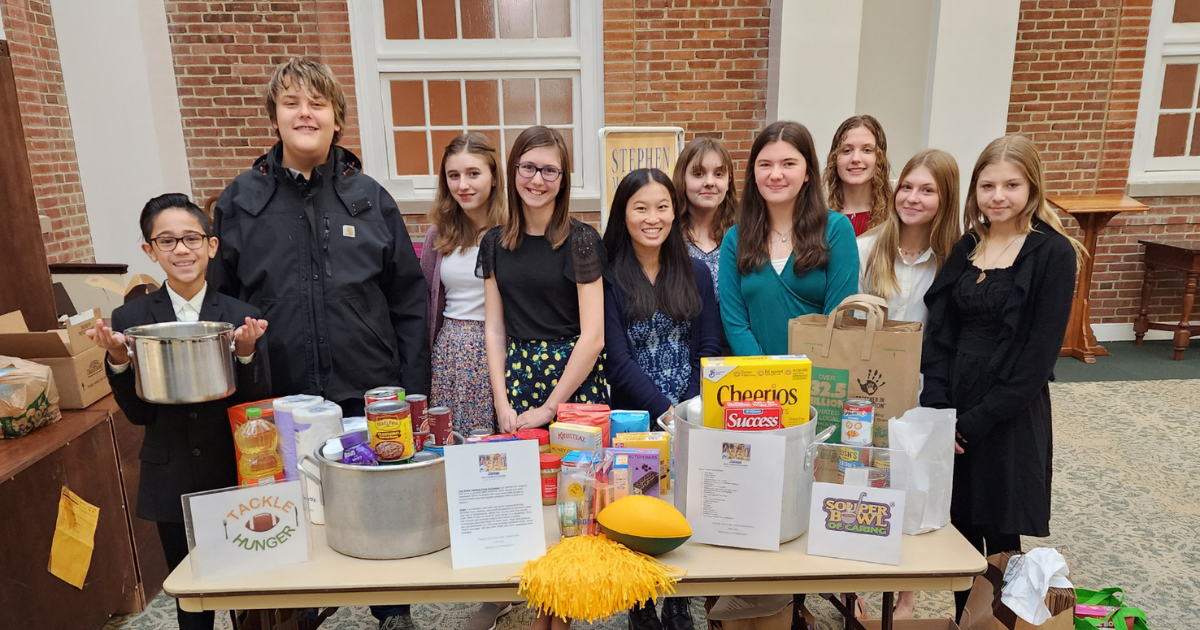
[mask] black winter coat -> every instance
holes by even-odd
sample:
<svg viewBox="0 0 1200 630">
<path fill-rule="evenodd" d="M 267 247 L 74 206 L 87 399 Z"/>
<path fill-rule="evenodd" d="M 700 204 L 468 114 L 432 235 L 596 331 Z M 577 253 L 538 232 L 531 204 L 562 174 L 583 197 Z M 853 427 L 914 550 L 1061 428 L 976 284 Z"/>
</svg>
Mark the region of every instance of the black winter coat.
<svg viewBox="0 0 1200 630">
<path fill-rule="evenodd" d="M 361 172 L 360 159 L 341 147 L 333 146 L 328 162 L 314 170 L 309 183 L 300 183 L 281 165 L 282 145 L 278 144 L 226 188 L 217 201 L 214 220 L 215 235 L 221 240 L 216 260 L 209 268 L 209 280 L 219 291 L 258 306 L 270 324 L 271 373 L 275 396 L 312 393 L 340 403 L 362 397 L 365 390 L 384 385 L 402 385 L 411 393 L 429 393 L 430 361 L 425 281 L 400 212 L 391 196 L 375 181 Z"/>
<path fill-rule="evenodd" d="M 137 397 L 133 366 L 117 375 L 105 363 L 115 399 L 131 423 L 145 426 L 145 436 L 140 453 L 141 467 L 136 516 L 155 522 L 183 522 L 181 495 L 237 485 L 236 458 L 227 408 L 234 405 L 269 398 L 271 389 L 267 347 L 259 341 L 252 361 L 246 365 L 235 359 L 237 391 L 228 398 L 199 404 L 172 405 L 149 403 Z M 159 290 L 117 308 L 112 315 L 112 329 L 121 332 L 133 326 L 178 321 L 165 286 Z M 219 321 L 241 326 L 246 317 L 260 318 L 259 309 L 215 291 L 209 285 L 200 313 L 200 321 Z"/>
</svg>

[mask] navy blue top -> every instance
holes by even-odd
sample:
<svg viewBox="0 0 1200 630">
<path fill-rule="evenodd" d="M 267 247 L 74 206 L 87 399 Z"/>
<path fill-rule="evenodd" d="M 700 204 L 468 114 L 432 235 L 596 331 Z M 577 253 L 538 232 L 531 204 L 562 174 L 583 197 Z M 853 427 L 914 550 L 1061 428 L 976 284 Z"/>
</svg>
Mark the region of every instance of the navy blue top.
<svg viewBox="0 0 1200 630">
<path fill-rule="evenodd" d="M 634 344 L 629 333 L 631 325 L 624 316 L 625 301 L 622 289 L 605 279 L 605 370 L 611 390 L 611 404 L 613 409 L 645 410 L 657 418 L 673 404 L 663 392 L 659 384 L 641 368 L 636 358 Z M 685 400 L 699 394 L 700 358 L 714 356 L 719 353 L 720 314 L 709 269 L 702 261 L 692 259 L 693 272 L 702 303 L 702 312 L 691 324 L 690 360 L 691 368 L 687 388 L 680 400 Z"/>
</svg>

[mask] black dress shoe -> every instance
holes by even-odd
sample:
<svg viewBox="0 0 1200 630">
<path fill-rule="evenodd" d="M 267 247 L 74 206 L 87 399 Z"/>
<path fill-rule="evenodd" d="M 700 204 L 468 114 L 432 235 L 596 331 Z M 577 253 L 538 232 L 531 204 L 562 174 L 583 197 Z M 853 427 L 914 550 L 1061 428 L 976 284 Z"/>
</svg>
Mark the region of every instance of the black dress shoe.
<svg viewBox="0 0 1200 630">
<path fill-rule="evenodd" d="M 664 603 L 661 620 L 664 630 L 694 630 L 694 624 L 690 610 L 690 602 L 689 598 L 683 597 L 666 597 Z"/>
<path fill-rule="evenodd" d="M 629 626 L 630 630 L 663 630 L 663 626 L 660 622 L 657 615 L 653 599 L 633 607 L 628 611 Z"/>
</svg>

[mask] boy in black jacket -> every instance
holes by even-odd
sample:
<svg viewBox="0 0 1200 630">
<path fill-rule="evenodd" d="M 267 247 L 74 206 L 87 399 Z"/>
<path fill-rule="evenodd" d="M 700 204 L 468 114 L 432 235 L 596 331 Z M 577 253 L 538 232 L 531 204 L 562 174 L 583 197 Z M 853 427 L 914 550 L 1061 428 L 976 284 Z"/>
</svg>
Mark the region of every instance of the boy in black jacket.
<svg viewBox="0 0 1200 630">
<path fill-rule="evenodd" d="M 183 194 L 166 194 L 150 200 L 143 209 L 140 222 L 145 243 L 141 247 L 168 275 L 162 288 L 114 310 L 111 330 L 99 319 L 88 335 L 107 351 L 107 373 L 116 400 L 130 422 L 145 426 L 136 515 L 156 523 L 169 568 L 173 571 L 188 554 L 181 495 L 238 485 L 236 456 L 227 410 L 229 406 L 270 397 L 270 388 L 266 348 L 255 346 L 268 327 L 255 307 L 210 289 L 205 282 L 205 269 L 219 247 L 204 213 Z M 124 335 L 119 333 L 135 326 L 174 321 L 209 321 L 229 323 L 239 327 L 235 330 L 237 391 L 231 396 L 219 400 L 194 404 L 169 405 L 149 403 L 138 398 Z M 176 608 L 180 629 L 212 629 L 214 612 L 190 613 Z"/>
</svg>

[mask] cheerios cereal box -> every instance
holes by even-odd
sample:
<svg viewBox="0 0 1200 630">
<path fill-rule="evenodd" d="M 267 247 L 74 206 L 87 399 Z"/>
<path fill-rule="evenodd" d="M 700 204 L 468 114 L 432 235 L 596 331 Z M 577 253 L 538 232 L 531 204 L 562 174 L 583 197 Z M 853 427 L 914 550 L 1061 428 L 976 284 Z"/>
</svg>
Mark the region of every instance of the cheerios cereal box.
<svg viewBox="0 0 1200 630">
<path fill-rule="evenodd" d="M 724 427 L 723 403 L 730 401 L 771 400 L 779 402 L 783 412 L 783 426 L 788 427 L 806 423 L 810 420 L 810 403 L 812 368 L 811 362 L 805 355 L 777 355 L 769 356 L 701 358 L 701 391 L 703 402 L 703 426 L 720 429 Z"/>
</svg>

